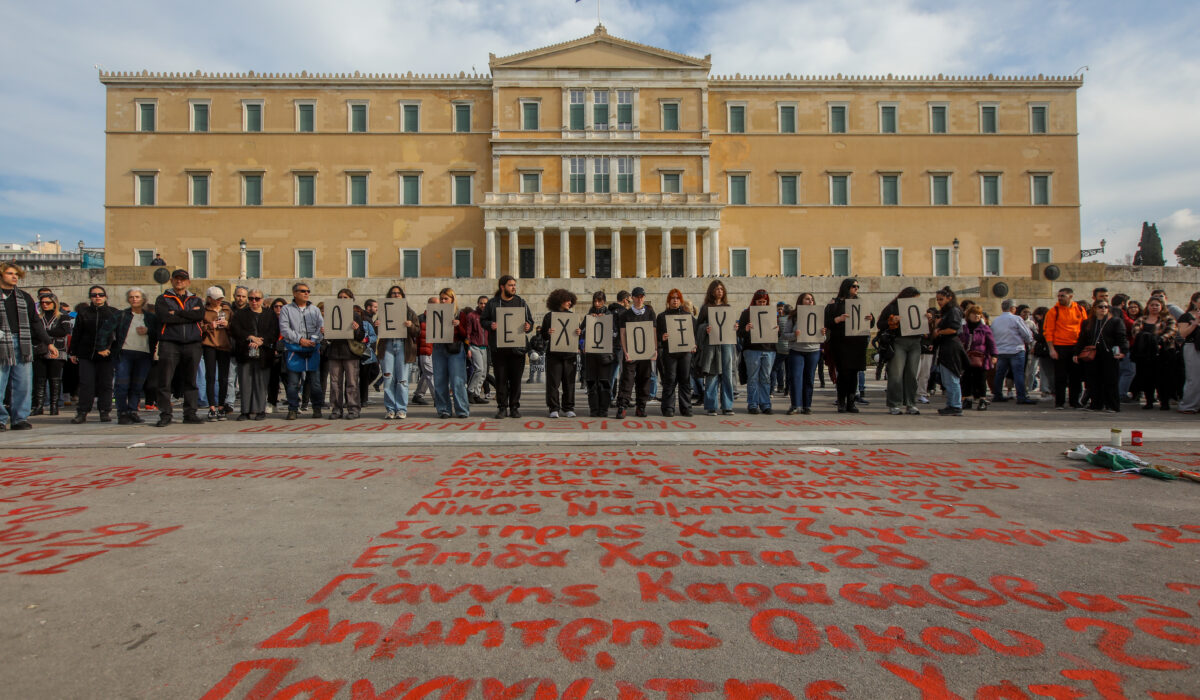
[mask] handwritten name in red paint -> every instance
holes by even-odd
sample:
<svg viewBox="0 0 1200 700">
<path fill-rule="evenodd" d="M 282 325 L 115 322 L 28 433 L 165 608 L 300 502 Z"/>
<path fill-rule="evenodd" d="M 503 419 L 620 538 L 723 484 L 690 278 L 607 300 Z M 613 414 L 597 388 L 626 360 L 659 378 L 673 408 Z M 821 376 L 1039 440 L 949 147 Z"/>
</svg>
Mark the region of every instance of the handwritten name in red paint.
<svg viewBox="0 0 1200 700">
<path fill-rule="evenodd" d="M 258 455 L 211 453 L 207 454 L 193 453 L 174 453 L 168 452 L 140 456 L 137 460 L 170 460 L 227 461 L 257 463 L 273 461 L 302 462 L 310 461 L 331 462 L 349 461 L 359 463 L 425 463 L 433 461 L 435 455 L 427 454 L 405 454 L 391 455 L 369 454 L 358 452 L 352 452 L 337 454 L 262 454 Z"/>
</svg>

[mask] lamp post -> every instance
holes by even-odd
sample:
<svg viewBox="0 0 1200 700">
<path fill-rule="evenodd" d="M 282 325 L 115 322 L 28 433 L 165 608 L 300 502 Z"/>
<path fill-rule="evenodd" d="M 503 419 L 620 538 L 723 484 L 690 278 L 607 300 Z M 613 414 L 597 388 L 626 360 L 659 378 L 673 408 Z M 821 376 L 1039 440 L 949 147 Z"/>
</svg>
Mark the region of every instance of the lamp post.
<svg viewBox="0 0 1200 700">
<path fill-rule="evenodd" d="M 246 240 L 242 238 L 239 243 L 240 253 L 240 274 L 239 279 L 244 280 L 248 277 L 247 276 Z"/>
<path fill-rule="evenodd" d="M 1080 249 L 1080 255 L 1081 261 L 1085 258 L 1094 255 L 1102 254 L 1105 252 L 1106 240 L 1101 238 L 1099 248 L 1091 249 Z"/>
<path fill-rule="evenodd" d="M 952 242 L 954 258 L 954 276 L 956 277 L 960 275 L 959 258 L 960 241 L 956 236 Z"/>
</svg>

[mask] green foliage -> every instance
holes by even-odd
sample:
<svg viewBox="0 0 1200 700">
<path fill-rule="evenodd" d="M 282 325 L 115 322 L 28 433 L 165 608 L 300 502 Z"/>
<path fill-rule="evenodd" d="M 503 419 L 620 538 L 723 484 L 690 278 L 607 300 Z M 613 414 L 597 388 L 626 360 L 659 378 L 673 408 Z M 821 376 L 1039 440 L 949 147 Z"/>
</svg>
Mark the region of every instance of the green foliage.
<svg viewBox="0 0 1200 700">
<path fill-rule="evenodd" d="M 1194 267 L 1200 267 L 1200 240 L 1189 240 L 1181 243 L 1174 251 L 1177 260 L 1180 265 Z"/>
<path fill-rule="evenodd" d="M 1165 261 L 1161 240 L 1158 233 L 1156 224 L 1150 224 L 1144 221 L 1138 249 L 1132 264 L 1142 266 L 1165 266 Z"/>
</svg>

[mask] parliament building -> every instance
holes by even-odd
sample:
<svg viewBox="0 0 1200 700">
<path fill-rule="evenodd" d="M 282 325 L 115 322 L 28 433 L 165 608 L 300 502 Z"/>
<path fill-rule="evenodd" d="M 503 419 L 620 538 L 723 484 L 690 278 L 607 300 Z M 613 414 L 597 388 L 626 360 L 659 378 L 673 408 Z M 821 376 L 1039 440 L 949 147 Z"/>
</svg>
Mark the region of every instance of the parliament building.
<svg viewBox="0 0 1200 700">
<path fill-rule="evenodd" d="M 522 278 L 757 276 L 1027 275 L 1033 262 L 1078 260 L 1080 235 L 1076 94 L 1079 77 L 710 75 L 710 57 L 698 58 L 619 39 L 600 26 L 585 38 L 489 60 L 490 75 L 320 74 L 100 73 L 107 91 L 105 229 L 108 266 L 148 264 L 154 253 L 202 278 L 275 278 L 493 278 L 506 273 Z"/>
</svg>

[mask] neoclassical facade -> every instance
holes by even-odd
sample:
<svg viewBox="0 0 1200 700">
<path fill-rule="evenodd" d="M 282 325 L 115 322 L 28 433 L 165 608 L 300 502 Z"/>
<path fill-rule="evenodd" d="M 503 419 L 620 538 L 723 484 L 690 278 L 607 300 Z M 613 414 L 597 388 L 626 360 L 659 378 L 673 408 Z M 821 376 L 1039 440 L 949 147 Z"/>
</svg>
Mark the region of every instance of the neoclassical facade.
<svg viewBox="0 0 1200 700">
<path fill-rule="evenodd" d="M 107 91 L 106 242 L 108 265 L 146 264 L 155 252 L 198 277 L 366 277 L 582 277 L 1025 274 L 1033 262 L 1078 260 L 1080 238 L 1075 77 L 712 76 L 710 61 L 611 37 L 600 25 L 591 36 L 490 61 L 490 75 L 101 73 Z"/>
</svg>

